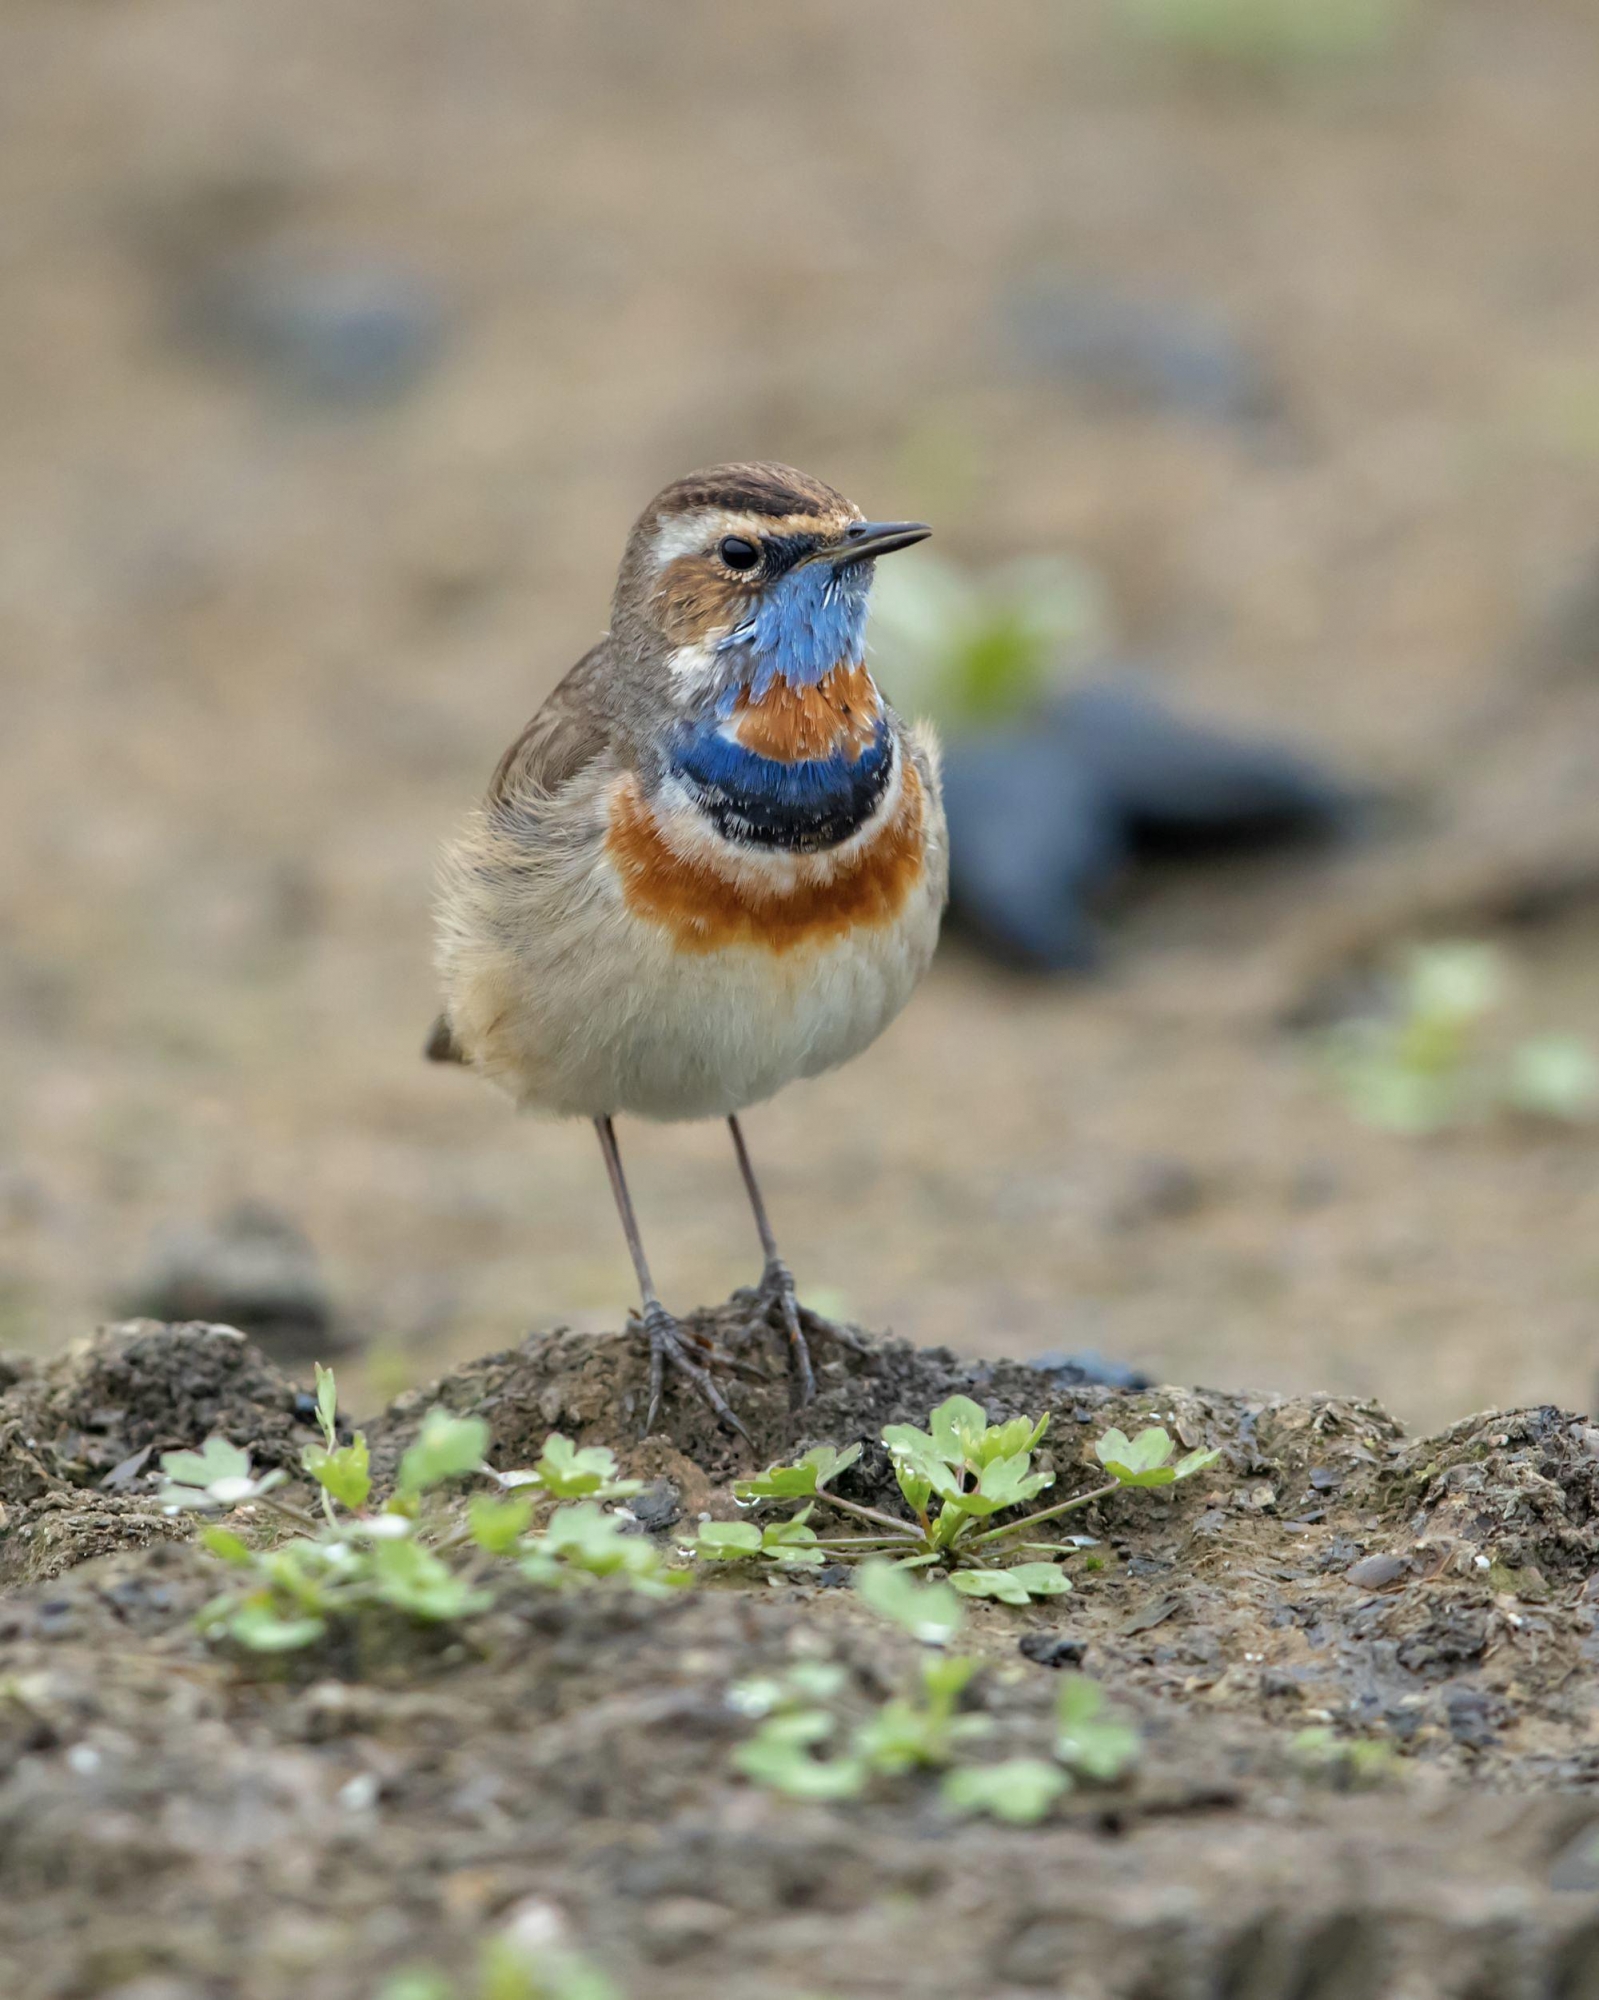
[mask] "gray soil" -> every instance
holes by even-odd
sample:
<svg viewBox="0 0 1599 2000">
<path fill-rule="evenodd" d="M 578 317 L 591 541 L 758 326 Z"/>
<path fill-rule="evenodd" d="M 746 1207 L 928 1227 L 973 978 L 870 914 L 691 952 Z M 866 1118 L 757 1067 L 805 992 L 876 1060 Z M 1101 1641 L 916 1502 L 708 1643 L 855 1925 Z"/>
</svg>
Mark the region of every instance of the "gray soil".
<svg viewBox="0 0 1599 2000">
<path fill-rule="evenodd" d="M 1085 1447 L 1106 1423 L 1154 1418 L 1223 1458 L 1175 1495 L 1123 1494 L 1072 1522 L 1100 1538 L 1101 1569 L 1073 1560 L 1074 1594 L 1046 1608 L 975 1607 L 976 1701 L 998 1721 L 997 1747 L 1037 1750 L 1061 1660 L 1075 1659 L 1120 1695 L 1146 1733 L 1139 1771 L 1115 1788 L 1080 1788 L 1033 1830 L 950 1820 L 921 1780 L 888 1781 L 862 1804 L 799 1807 L 732 1776 L 730 1682 L 803 1654 L 834 1656 L 873 1694 L 904 1678 L 914 1648 L 826 1580 L 774 1586 L 729 1572 L 671 1601 L 524 1592 L 446 1637 L 404 1626 L 263 1667 L 210 1649 L 191 1625 L 218 1569 L 153 1503 L 152 1453 L 219 1433 L 289 1467 L 310 1435 L 303 1394 L 235 1333 L 205 1325 L 112 1327 L 58 1362 L 10 1367 L 0 1406 L 0 1939 L 19 2000 L 370 2000 L 386 1971 L 421 1960 L 460 1967 L 479 1937 L 532 1896 L 553 1904 L 630 1996 L 996 1995 L 1574 1995 L 1599 1991 L 1599 1754 L 1592 1571 L 1599 1565 L 1599 1431 L 1553 1408 L 1493 1413 L 1413 1441 L 1374 1403 L 1084 1387 L 1030 1367 L 864 1338 L 819 1342 L 821 1395 L 792 1418 L 769 1336 L 735 1298 L 705 1325 L 763 1376 L 736 1384 L 754 1455 L 670 1390 L 658 1434 L 636 1443 L 644 1359 L 638 1335 L 542 1334 L 401 1398 L 368 1424 L 381 1486 L 428 1404 L 484 1415 L 495 1465 L 525 1464 L 553 1425 L 653 1481 L 648 1519 L 731 1513 L 730 1477 L 808 1440 L 862 1440 L 960 1390 L 1000 1415 L 1048 1409 L 1059 1490 L 1092 1484 Z M 1292 1738 L 1311 1723 L 1394 1752 L 1366 1785 L 1307 1765 Z M 851 1476 L 855 1498 L 888 1501 L 887 1469 L 870 1447 Z"/>
</svg>

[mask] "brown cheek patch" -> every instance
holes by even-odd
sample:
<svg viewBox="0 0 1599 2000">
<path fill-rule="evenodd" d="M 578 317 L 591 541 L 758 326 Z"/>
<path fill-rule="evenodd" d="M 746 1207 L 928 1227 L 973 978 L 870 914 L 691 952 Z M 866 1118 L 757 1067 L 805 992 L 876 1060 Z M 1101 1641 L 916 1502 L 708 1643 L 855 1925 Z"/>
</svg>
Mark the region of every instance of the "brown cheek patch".
<svg viewBox="0 0 1599 2000">
<path fill-rule="evenodd" d="M 879 710 L 878 692 L 865 667 L 838 665 L 813 686 L 795 686 L 776 678 L 762 700 L 752 700 L 747 689 L 741 692 L 734 714 L 734 731 L 741 746 L 755 753 L 780 762 L 825 758 L 839 751 L 856 760 L 873 739 Z"/>
<path fill-rule="evenodd" d="M 733 622 L 743 603 L 746 590 L 718 562 L 705 555 L 685 555 L 670 562 L 662 572 L 655 594 L 655 610 L 662 629 L 675 646 L 697 643 L 711 629 Z"/>
<path fill-rule="evenodd" d="M 614 795 L 606 847 L 619 876 L 626 905 L 634 915 L 667 927 L 678 950 L 697 954 L 748 943 L 781 955 L 802 946 L 831 943 L 859 927 L 884 927 L 895 921 L 924 873 L 923 792 L 914 765 L 905 763 L 901 804 L 893 821 L 862 852 L 825 882 L 802 883 L 789 892 L 735 883 L 700 864 L 686 862 L 666 845 L 631 778 Z"/>
</svg>

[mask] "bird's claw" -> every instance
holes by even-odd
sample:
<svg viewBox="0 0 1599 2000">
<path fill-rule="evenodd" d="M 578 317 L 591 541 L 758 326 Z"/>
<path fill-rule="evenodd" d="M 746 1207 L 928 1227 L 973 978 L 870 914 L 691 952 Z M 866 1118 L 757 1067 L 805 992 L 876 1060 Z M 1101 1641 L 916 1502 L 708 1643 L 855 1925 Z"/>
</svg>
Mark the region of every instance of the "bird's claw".
<svg viewBox="0 0 1599 2000">
<path fill-rule="evenodd" d="M 789 1343 L 792 1407 L 808 1404 L 816 1394 L 815 1377 L 793 1275 L 781 1258 L 773 1258 L 767 1264 L 755 1294 L 756 1304 L 761 1316 L 780 1325 L 786 1334 Z"/>
<path fill-rule="evenodd" d="M 647 1437 L 655 1428 L 664 1389 L 665 1370 L 668 1362 L 691 1383 L 722 1425 L 744 1439 L 746 1443 L 752 1443 L 748 1431 L 731 1408 L 705 1368 L 688 1353 L 691 1337 L 657 1300 L 645 1304 L 642 1316 L 650 1347 L 647 1413 L 641 1435 Z"/>
</svg>

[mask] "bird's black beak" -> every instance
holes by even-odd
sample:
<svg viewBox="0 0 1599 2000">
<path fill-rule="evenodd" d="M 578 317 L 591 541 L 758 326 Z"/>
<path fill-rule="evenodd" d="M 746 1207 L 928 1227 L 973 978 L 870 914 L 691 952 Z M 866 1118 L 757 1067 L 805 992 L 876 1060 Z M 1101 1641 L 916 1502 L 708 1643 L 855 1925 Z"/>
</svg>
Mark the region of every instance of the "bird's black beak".
<svg viewBox="0 0 1599 2000">
<path fill-rule="evenodd" d="M 917 522 L 859 522 L 849 526 L 841 543 L 817 551 L 818 558 L 838 567 L 847 566 L 915 545 L 928 537 L 932 531 L 929 525 Z"/>
</svg>

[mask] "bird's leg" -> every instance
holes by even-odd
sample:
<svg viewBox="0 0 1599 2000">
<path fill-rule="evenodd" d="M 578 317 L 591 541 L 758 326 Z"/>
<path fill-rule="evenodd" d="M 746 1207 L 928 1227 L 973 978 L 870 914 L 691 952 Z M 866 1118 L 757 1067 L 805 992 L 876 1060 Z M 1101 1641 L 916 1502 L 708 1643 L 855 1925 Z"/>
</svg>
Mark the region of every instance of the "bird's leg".
<svg viewBox="0 0 1599 2000">
<path fill-rule="evenodd" d="M 623 1172 L 612 1119 L 608 1116 L 594 1120 L 614 1197 L 636 1273 L 642 1300 L 642 1318 L 650 1343 L 648 1405 L 642 1435 L 652 1432 L 659 1412 L 667 1361 L 684 1374 L 724 1425 L 749 1441 L 749 1435 L 705 1369 L 688 1356 L 686 1333 L 658 1299 L 648 1267 L 633 1205 Z"/>
<path fill-rule="evenodd" d="M 815 1379 L 808 1345 L 802 1326 L 795 1282 L 778 1249 L 737 1117 L 729 1115 L 728 1124 L 765 1257 L 765 1264 L 757 1297 L 764 1312 L 776 1311 L 788 1338 L 795 1406 L 809 1402 L 815 1396 Z"/>
</svg>

